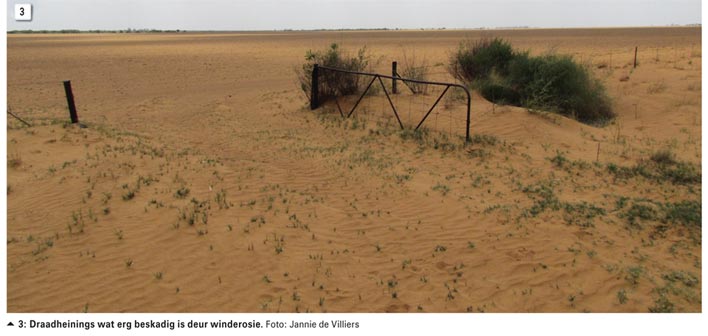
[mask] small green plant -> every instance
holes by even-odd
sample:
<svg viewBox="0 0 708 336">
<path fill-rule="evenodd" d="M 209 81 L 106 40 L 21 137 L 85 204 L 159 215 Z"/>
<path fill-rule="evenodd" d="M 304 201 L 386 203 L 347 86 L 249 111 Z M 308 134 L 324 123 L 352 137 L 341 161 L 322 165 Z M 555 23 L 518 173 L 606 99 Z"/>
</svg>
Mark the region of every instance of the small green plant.
<svg viewBox="0 0 708 336">
<path fill-rule="evenodd" d="M 499 143 L 499 139 L 495 136 L 483 134 L 473 134 L 470 139 L 469 144 L 474 145 L 493 146 Z"/>
<path fill-rule="evenodd" d="M 122 195 L 122 199 L 125 201 L 127 201 L 132 200 L 135 196 L 136 195 L 135 191 L 131 189 L 127 189 L 125 193 Z"/>
<path fill-rule="evenodd" d="M 665 150 L 660 150 L 652 154 L 650 158 L 651 160 L 652 161 L 660 165 L 670 165 L 678 163 L 676 161 L 675 156 L 672 151 L 668 149 L 663 149 Z"/>
<path fill-rule="evenodd" d="M 569 161 L 562 152 L 558 150 L 557 152 L 556 150 L 556 156 L 550 158 L 551 163 L 553 163 L 556 167 L 561 168 L 563 168 Z"/>
<path fill-rule="evenodd" d="M 153 275 L 154 279 L 158 280 L 162 280 L 163 278 L 163 272 L 159 271 L 161 272 L 157 272 L 153 273 Z"/>
<path fill-rule="evenodd" d="M 679 223 L 689 227 L 700 229 L 701 227 L 701 200 L 695 201 L 685 200 L 674 203 L 667 203 L 663 206 L 665 213 L 665 221 L 672 223 Z"/>
<path fill-rule="evenodd" d="M 694 287 L 700 283 L 699 279 L 694 275 L 688 272 L 682 271 L 674 271 L 667 274 L 662 275 L 662 278 L 667 281 L 674 282 L 679 282 L 688 287 Z"/>
<path fill-rule="evenodd" d="M 624 304 L 628 301 L 628 297 L 626 291 L 623 289 L 622 289 L 617 292 L 617 297 L 620 304 Z"/>
<path fill-rule="evenodd" d="M 568 224 L 575 225 L 586 228 L 594 226 L 594 218 L 605 215 L 606 213 L 605 209 L 583 201 L 579 203 L 573 203 L 565 202 L 561 203 L 561 207 L 564 209 L 564 213 L 563 217 Z"/>
<path fill-rule="evenodd" d="M 630 228 L 642 229 L 641 220 L 644 221 L 656 220 L 659 218 L 656 206 L 651 203 L 633 203 L 631 207 L 621 215 L 627 218 Z"/>
<path fill-rule="evenodd" d="M 672 313 L 674 310 L 674 304 L 668 299 L 664 293 L 660 293 L 658 297 L 655 299 L 654 306 L 650 307 L 649 311 L 653 313 Z"/>
<path fill-rule="evenodd" d="M 450 192 L 450 188 L 446 185 L 439 183 L 436 184 L 436 185 L 431 188 L 433 189 L 431 190 L 440 192 L 443 196 L 445 196 Z"/>
<path fill-rule="evenodd" d="M 102 204 L 106 205 L 111 198 L 112 198 L 112 194 L 109 192 L 103 192 L 101 200 Z"/>
<path fill-rule="evenodd" d="M 634 285 L 638 285 L 639 281 L 640 278 L 644 271 L 642 267 L 640 266 L 634 266 L 632 267 L 628 267 L 626 270 L 626 274 L 625 278 L 630 284 Z"/>
<path fill-rule="evenodd" d="M 10 156 L 7 160 L 7 167 L 13 169 L 15 169 L 19 168 L 22 164 L 22 160 L 19 154 L 13 154 L 15 155 L 10 155 Z"/>
<path fill-rule="evenodd" d="M 174 193 L 175 198 L 182 199 L 186 198 L 189 194 L 190 193 L 190 189 L 185 187 L 186 186 L 182 186 Z"/>
<path fill-rule="evenodd" d="M 675 184 L 680 184 L 684 185 L 693 184 L 700 184 L 702 179 L 701 172 L 695 165 L 684 162 L 679 162 L 673 165 L 667 165 L 659 166 L 659 176 L 670 181 Z"/>
<path fill-rule="evenodd" d="M 647 93 L 652 94 L 660 93 L 665 91 L 668 87 L 665 81 L 663 79 L 650 85 L 647 89 Z"/>
</svg>

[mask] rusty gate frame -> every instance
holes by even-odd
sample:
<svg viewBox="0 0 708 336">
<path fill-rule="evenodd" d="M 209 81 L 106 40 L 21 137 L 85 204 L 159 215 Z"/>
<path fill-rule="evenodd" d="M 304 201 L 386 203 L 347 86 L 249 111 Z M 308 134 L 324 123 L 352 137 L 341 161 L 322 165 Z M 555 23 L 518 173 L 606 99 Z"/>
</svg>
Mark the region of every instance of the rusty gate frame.
<svg viewBox="0 0 708 336">
<path fill-rule="evenodd" d="M 442 86 L 446 87 L 418 124 L 414 130 L 418 130 L 428 117 L 449 89 L 451 87 L 457 87 L 463 89 L 467 96 L 466 134 L 465 139 L 466 143 L 470 141 L 470 117 L 471 95 L 468 89 L 462 84 L 420 80 L 404 78 L 399 75 L 396 70 L 396 62 L 392 63 L 392 76 L 381 74 L 355 71 L 333 68 L 314 64 L 312 72 L 311 92 L 310 101 L 311 109 L 313 110 L 318 108 L 320 104 L 319 97 L 319 72 L 323 70 L 372 77 L 372 78 L 352 108 L 346 116 L 347 119 L 352 115 L 359 104 L 375 81 L 378 80 L 388 100 L 401 129 L 405 129 L 396 109 L 384 84 L 382 78 L 391 79 L 393 84 L 393 94 L 396 94 L 396 81 L 401 81 L 408 86 L 408 83 L 415 83 Z M 339 104 L 335 95 L 335 102 L 339 111 L 341 116 L 346 117 Z"/>
</svg>

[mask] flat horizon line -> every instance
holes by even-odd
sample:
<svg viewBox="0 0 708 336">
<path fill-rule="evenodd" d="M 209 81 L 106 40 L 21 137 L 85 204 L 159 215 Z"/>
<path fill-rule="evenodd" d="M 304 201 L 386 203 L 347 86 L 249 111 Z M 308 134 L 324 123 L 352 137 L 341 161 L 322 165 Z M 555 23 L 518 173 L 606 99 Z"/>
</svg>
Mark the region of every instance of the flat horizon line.
<svg viewBox="0 0 708 336">
<path fill-rule="evenodd" d="M 233 33 L 256 32 L 323 32 L 328 31 L 335 32 L 358 31 L 440 31 L 444 30 L 451 31 L 471 31 L 494 30 L 539 30 L 562 29 L 626 29 L 649 28 L 693 28 L 702 27 L 702 23 L 694 23 L 692 24 L 677 24 L 661 25 L 639 26 L 597 26 L 575 27 L 543 27 L 521 26 L 497 27 L 455 28 L 442 27 L 416 28 L 331 28 L 305 29 L 294 29 L 289 28 L 279 29 L 266 29 L 222 30 L 218 29 L 210 30 L 159 29 L 149 28 L 143 28 L 135 29 L 131 28 L 121 29 L 41 29 L 36 30 L 30 29 L 23 29 L 7 30 L 7 34 L 26 33 L 178 33 Z"/>
</svg>

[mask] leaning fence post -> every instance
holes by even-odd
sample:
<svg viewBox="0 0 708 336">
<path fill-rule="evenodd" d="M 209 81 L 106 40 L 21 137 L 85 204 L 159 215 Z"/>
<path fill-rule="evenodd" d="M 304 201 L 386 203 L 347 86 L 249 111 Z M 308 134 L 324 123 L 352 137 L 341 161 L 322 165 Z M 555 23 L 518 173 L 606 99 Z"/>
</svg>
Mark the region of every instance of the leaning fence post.
<svg viewBox="0 0 708 336">
<path fill-rule="evenodd" d="M 71 82 L 68 80 L 63 82 L 66 96 L 69 110 L 70 113 L 71 123 L 75 124 L 79 122 L 77 113 L 75 105 L 74 98 L 71 86 Z"/>
<path fill-rule="evenodd" d="M 397 63 L 398 62 L 394 61 L 392 63 L 392 92 L 393 94 L 397 94 L 397 81 L 395 77 L 397 77 Z"/>
<path fill-rule="evenodd" d="M 633 68 L 636 68 L 637 66 L 637 54 L 638 48 L 636 45 L 635 48 L 634 61 Z"/>
<path fill-rule="evenodd" d="M 319 69 L 318 64 L 314 64 L 312 72 L 311 87 L 311 110 L 318 108 L 319 104 L 319 92 L 318 77 Z"/>
</svg>

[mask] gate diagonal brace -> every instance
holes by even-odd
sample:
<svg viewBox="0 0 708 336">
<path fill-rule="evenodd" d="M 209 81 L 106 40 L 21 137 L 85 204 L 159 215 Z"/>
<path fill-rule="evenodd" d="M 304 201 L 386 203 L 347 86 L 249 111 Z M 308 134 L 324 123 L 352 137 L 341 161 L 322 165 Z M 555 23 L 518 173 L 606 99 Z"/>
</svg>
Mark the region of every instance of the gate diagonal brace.
<svg viewBox="0 0 708 336">
<path fill-rule="evenodd" d="M 352 108 L 350 112 L 347 116 L 347 118 L 351 117 L 351 116 L 358 105 L 366 94 L 377 77 L 378 76 L 374 76 L 366 88 L 362 93 L 361 95 L 355 104 Z"/>
<path fill-rule="evenodd" d="M 398 79 L 402 81 L 411 92 L 412 94 L 416 94 L 416 93 L 413 89 L 403 77 L 397 72 L 396 71 L 395 75 Z"/>
<path fill-rule="evenodd" d="M 399 124 L 403 131 L 404 127 L 402 123 L 395 107 L 389 95 L 383 82 L 381 78 L 377 76 L 384 92 L 396 117 Z"/>
<path fill-rule="evenodd" d="M 341 107 L 339 103 L 336 94 L 334 98 L 335 102 L 335 103 L 338 109 L 341 116 L 342 117 L 344 117 L 344 115 Z"/>
<path fill-rule="evenodd" d="M 448 85 L 430 108 L 428 112 L 425 115 L 420 122 L 416 127 L 415 130 L 418 130 L 439 102 L 443 97 L 450 87 L 449 85 Z"/>
</svg>

